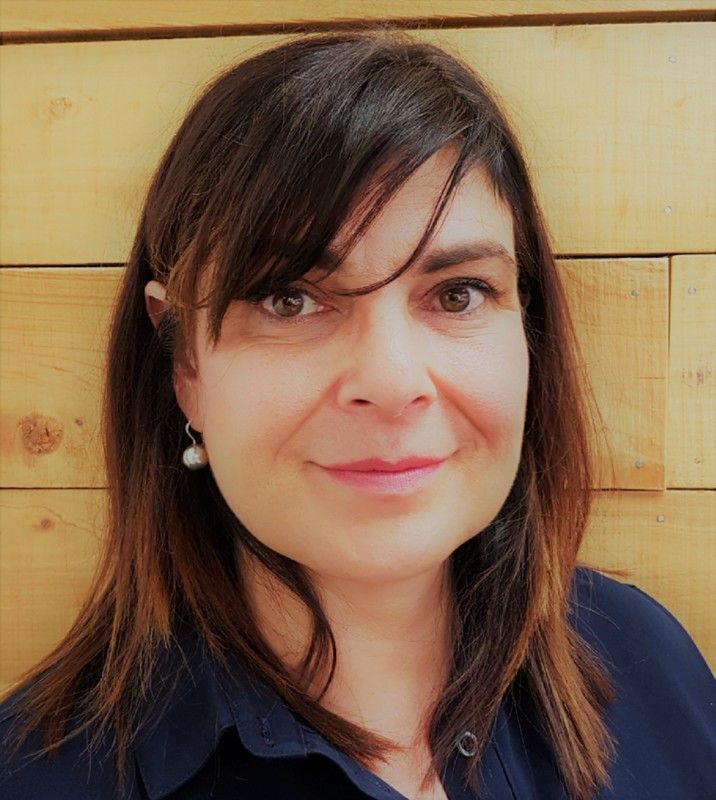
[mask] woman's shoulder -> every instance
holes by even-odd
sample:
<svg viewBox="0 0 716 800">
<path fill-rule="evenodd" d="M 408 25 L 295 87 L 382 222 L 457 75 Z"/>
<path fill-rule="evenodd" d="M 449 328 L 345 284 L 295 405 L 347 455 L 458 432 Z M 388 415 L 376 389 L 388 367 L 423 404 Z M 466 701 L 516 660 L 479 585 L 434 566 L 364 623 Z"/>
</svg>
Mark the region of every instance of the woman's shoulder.
<svg viewBox="0 0 716 800">
<path fill-rule="evenodd" d="M 581 567 L 575 571 L 569 612 L 573 628 L 602 661 L 616 690 L 614 698 L 605 709 L 605 722 L 617 745 L 616 761 L 609 772 L 613 787 L 604 797 L 633 798 L 712 797 L 716 779 L 716 678 L 691 636 L 677 617 L 661 603 L 636 585 L 616 580 L 593 569 Z"/>
<path fill-rule="evenodd" d="M 60 745 L 56 751 L 48 756 L 39 752 L 43 746 L 42 733 L 37 729 L 31 730 L 18 749 L 10 749 L 18 730 L 18 726 L 23 722 L 22 701 L 27 692 L 26 688 L 10 692 L 0 703 L 0 796 L 22 800 L 117 800 L 117 792 L 114 762 L 107 746 L 107 736 L 102 740 L 90 757 L 88 748 L 90 737 L 86 731 Z M 138 798 L 135 784 L 130 781 L 123 798 Z"/>
<path fill-rule="evenodd" d="M 71 712 L 68 728 L 72 735 L 49 754 L 39 752 L 43 745 L 41 732 L 34 726 L 17 751 L 8 749 L 26 715 L 23 699 L 39 687 L 40 678 L 33 678 L 29 685 L 19 686 L 0 702 L 0 797 L 11 797 L 15 800 L 135 800 L 168 796 L 167 786 L 178 786 L 204 764 L 233 718 L 215 671 L 215 664 L 209 657 L 198 633 L 189 625 L 181 624 L 177 628 L 168 647 L 158 653 L 149 686 L 131 717 L 131 739 L 125 751 L 126 779 L 124 786 L 120 785 L 117 769 L 114 729 L 111 723 L 98 732 L 93 716 L 88 722 L 78 708 L 86 706 L 78 701 Z M 75 698 L 86 697 L 86 692 L 94 686 L 93 678 L 87 677 L 73 693 Z"/>
<path fill-rule="evenodd" d="M 619 581 L 589 567 L 579 567 L 575 570 L 569 612 L 572 625 L 581 636 L 613 669 L 614 677 L 623 684 L 639 683 L 642 690 L 663 690 L 667 687 L 682 694 L 699 698 L 708 703 L 710 714 L 716 707 L 716 678 L 692 637 L 678 618 L 660 602 L 636 585 Z"/>
<path fill-rule="evenodd" d="M 81 718 L 75 707 L 70 715 L 69 730 L 73 732 L 49 754 L 45 751 L 44 732 L 41 726 L 31 728 L 18 747 L 14 747 L 19 729 L 27 723 L 25 699 L 37 686 L 37 678 L 10 691 L 0 703 L 0 797 L 10 797 L 14 800 L 136 800 L 141 796 L 131 761 L 127 770 L 127 779 L 123 788 L 118 783 L 111 731 L 103 729 L 98 737 L 96 729 L 91 726 L 80 727 Z"/>
</svg>

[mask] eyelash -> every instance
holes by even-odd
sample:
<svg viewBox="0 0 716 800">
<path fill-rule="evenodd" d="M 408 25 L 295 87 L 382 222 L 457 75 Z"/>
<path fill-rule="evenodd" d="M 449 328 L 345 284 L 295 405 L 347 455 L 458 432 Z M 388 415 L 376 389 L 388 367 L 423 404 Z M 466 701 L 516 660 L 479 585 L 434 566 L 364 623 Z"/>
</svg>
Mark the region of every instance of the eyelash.
<svg viewBox="0 0 716 800">
<path fill-rule="evenodd" d="M 319 303 L 318 299 L 312 296 L 310 292 L 299 285 L 289 285 L 279 290 L 272 292 L 260 292 L 247 299 L 250 304 L 256 306 L 258 310 L 272 321 L 276 321 L 280 324 L 301 324 L 309 319 L 313 314 L 304 316 L 284 317 L 272 314 L 261 308 L 260 305 L 267 297 L 280 296 L 282 292 L 296 291 L 309 296 L 314 302 Z M 483 279 L 471 278 L 459 278 L 446 281 L 435 287 L 433 293 L 437 295 L 442 291 L 453 288 L 470 287 L 477 289 L 485 295 L 487 299 L 496 299 L 503 293 L 491 283 Z M 477 310 L 464 312 L 443 312 L 448 315 L 459 318 L 470 318 L 481 312 L 482 303 Z"/>
</svg>

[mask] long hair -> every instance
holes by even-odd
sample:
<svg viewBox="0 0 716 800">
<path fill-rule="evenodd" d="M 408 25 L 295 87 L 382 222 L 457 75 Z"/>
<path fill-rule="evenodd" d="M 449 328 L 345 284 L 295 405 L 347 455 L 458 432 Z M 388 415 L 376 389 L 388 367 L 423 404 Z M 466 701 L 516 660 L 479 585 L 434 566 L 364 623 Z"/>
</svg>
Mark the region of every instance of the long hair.
<svg viewBox="0 0 716 800">
<path fill-rule="evenodd" d="M 46 721 L 42 753 L 88 729 L 96 742 L 111 729 L 120 785 L 158 655 L 173 638 L 180 620 L 190 622 L 217 663 L 226 664 L 227 653 L 237 654 L 275 689 L 293 711 L 336 746 L 369 768 L 398 746 L 324 708 L 302 688 L 319 669 L 332 680 L 336 658 L 335 640 L 316 592 L 300 564 L 267 548 L 241 524 L 222 496 L 209 470 L 189 471 L 181 466 L 185 423 L 171 379 L 176 360 L 191 357 L 196 308 L 207 308 L 209 338 L 215 344 L 229 303 L 277 290 L 308 272 L 357 206 L 362 213 L 345 244 L 345 255 L 414 170 L 446 144 L 455 147 L 456 160 L 425 233 L 409 261 L 386 280 L 348 294 L 365 294 L 398 277 L 420 254 L 466 170 L 485 167 L 497 197 L 511 209 L 514 222 L 520 300 L 530 359 L 526 420 L 519 468 L 507 499 L 494 521 L 457 549 L 449 559 L 452 655 L 449 676 L 431 712 L 428 738 L 438 774 L 465 729 L 476 735 L 475 754 L 465 760 L 466 778 L 477 791 L 479 763 L 501 702 L 512 685 L 524 686 L 535 705 L 570 798 L 588 800 L 606 783 L 614 746 L 601 714 L 614 695 L 614 684 L 593 650 L 571 628 L 568 618 L 570 588 L 592 498 L 596 406 L 581 359 L 564 292 L 523 153 L 493 90 L 459 57 L 381 25 L 360 31 L 299 36 L 230 67 L 205 87 L 185 117 L 152 177 L 112 318 L 107 352 L 102 421 L 108 500 L 107 530 L 93 583 L 72 628 L 48 656 L 24 674 L 13 689 L 27 689 L 19 745 L 29 731 Z M 305 683 L 291 676 L 262 637 L 251 609 L 241 570 L 246 557 L 257 559 L 306 605 L 313 620 L 313 638 L 303 661 Z M 151 278 L 165 283 L 170 306 L 155 329 L 146 311 L 143 288 Z M 70 725 L 75 707 L 84 713 Z M 209 290 L 198 298 L 203 279 Z"/>
</svg>

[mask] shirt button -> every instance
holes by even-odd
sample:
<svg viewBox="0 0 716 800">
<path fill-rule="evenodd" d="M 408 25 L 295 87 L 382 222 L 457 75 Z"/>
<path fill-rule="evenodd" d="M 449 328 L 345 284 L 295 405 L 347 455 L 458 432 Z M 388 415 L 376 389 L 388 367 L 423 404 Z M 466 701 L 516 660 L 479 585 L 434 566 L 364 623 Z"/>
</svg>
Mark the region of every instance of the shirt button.
<svg viewBox="0 0 716 800">
<path fill-rule="evenodd" d="M 469 731 L 464 731 L 457 740 L 456 745 L 459 752 L 466 757 L 472 757 L 477 751 L 477 739 L 475 735 Z"/>
<path fill-rule="evenodd" d="M 273 747 L 275 743 L 268 721 L 264 719 L 260 719 L 260 731 L 262 738 L 267 745 Z"/>
</svg>

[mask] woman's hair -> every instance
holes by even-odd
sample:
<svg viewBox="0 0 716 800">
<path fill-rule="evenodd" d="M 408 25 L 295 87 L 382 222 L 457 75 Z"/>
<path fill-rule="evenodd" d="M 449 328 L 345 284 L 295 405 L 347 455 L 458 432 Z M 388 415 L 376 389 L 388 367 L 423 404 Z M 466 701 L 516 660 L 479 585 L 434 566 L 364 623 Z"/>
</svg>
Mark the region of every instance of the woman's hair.
<svg viewBox="0 0 716 800">
<path fill-rule="evenodd" d="M 107 528 L 94 582 L 70 631 L 45 659 L 24 673 L 13 689 L 27 689 L 22 737 L 45 721 L 44 754 L 86 729 L 94 732 L 93 745 L 111 729 L 119 784 L 161 650 L 174 640 L 180 622 L 195 627 L 210 655 L 225 665 L 227 651 L 238 655 L 273 687 L 292 710 L 338 748 L 368 767 L 393 749 L 393 743 L 330 712 L 301 689 L 320 668 L 332 680 L 336 656 L 335 641 L 315 590 L 300 564 L 266 547 L 244 528 L 221 495 L 210 470 L 191 471 L 181 467 L 185 422 L 172 386 L 173 367 L 181 358 L 191 362 L 196 308 L 206 308 L 211 342 L 217 342 L 229 303 L 279 289 L 308 272 L 350 217 L 352 233 L 340 255 L 347 254 L 390 198 L 423 162 L 448 144 L 457 158 L 423 237 L 409 261 L 385 281 L 347 294 L 360 295 L 393 281 L 420 255 L 452 193 L 468 169 L 482 166 L 514 219 L 519 294 L 530 357 L 526 420 L 519 468 L 507 499 L 494 521 L 457 549 L 449 559 L 452 650 L 450 676 L 430 716 L 429 738 L 438 773 L 466 729 L 477 735 L 476 755 L 465 759 L 466 776 L 477 790 L 477 768 L 501 701 L 512 686 L 521 686 L 533 703 L 570 797 L 585 800 L 606 783 L 614 746 L 601 716 L 615 689 L 594 651 L 575 633 L 568 621 L 569 596 L 592 498 L 594 413 L 598 414 L 580 356 L 564 292 L 521 148 L 493 92 L 464 62 L 444 50 L 383 25 L 359 31 L 300 36 L 228 68 L 206 88 L 185 117 L 152 178 L 112 318 L 108 346 L 102 418 L 108 495 Z M 260 635 L 241 574 L 246 556 L 256 558 L 306 604 L 315 630 L 300 681 L 290 675 Z M 144 286 L 151 278 L 166 284 L 169 307 L 155 330 L 145 308 Z M 76 726 L 68 724 L 76 707 L 84 711 Z M 200 279 L 208 281 L 206 296 L 199 299 Z"/>
</svg>

